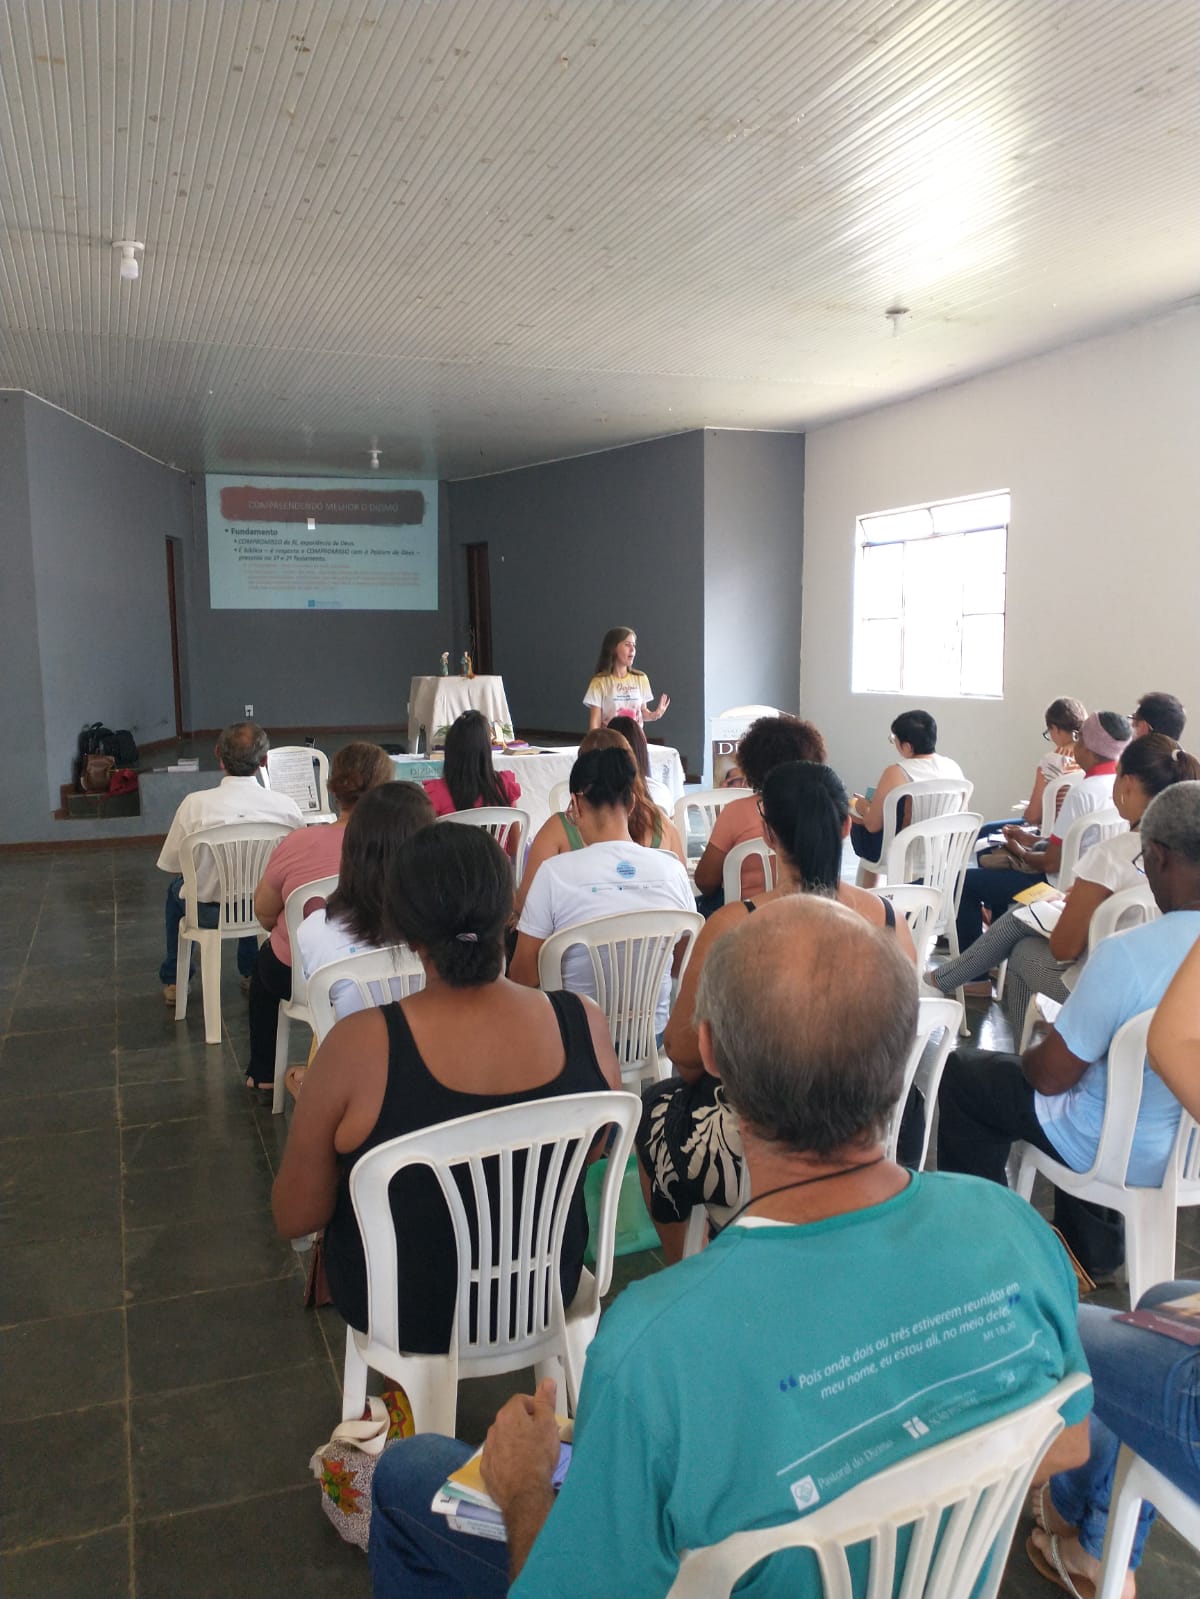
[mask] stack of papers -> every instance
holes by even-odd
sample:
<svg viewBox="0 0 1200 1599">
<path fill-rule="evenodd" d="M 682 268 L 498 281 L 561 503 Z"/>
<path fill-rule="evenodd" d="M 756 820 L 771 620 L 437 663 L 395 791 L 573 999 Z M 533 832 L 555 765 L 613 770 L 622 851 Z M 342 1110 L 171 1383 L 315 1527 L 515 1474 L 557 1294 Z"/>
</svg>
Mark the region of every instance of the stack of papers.
<svg viewBox="0 0 1200 1599">
<path fill-rule="evenodd" d="M 481 1448 L 452 1474 L 434 1497 L 431 1508 L 434 1512 L 446 1516 L 450 1527 L 455 1530 L 500 1541 L 506 1541 L 506 1531 L 500 1510 L 485 1488 L 480 1465 L 483 1452 Z M 565 1478 L 570 1462 L 572 1445 L 564 1441 L 560 1446 L 559 1458 L 552 1477 L 552 1487 L 557 1492 Z"/>
</svg>

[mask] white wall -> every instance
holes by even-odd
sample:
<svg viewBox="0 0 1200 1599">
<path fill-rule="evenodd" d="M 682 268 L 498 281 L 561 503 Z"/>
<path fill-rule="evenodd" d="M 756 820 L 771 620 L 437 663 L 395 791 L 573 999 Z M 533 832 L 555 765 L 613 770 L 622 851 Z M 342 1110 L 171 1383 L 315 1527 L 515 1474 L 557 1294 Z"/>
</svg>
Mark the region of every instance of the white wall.
<svg viewBox="0 0 1200 1599">
<path fill-rule="evenodd" d="M 1178 694 L 1192 715 L 1184 746 L 1200 749 L 1200 310 L 1192 308 L 807 435 L 800 708 L 825 731 L 833 764 L 852 788 L 873 782 L 886 762 L 889 721 L 912 703 L 907 696 L 851 694 L 850 681 L 855 515 L 1006 487 L 1013 494 L 1008 556 L 1004 700 L 923 699 L 939 723 L 939 749 L 959 760 L 976 785 L 973 807 L 996 816 L 1026 792 L 1041 749 L 1042 711 L 1058 695 L 1076 695 L 1090 708 L 1130 712 L 1141 692 L 1157 688 Z"/>
</svg>

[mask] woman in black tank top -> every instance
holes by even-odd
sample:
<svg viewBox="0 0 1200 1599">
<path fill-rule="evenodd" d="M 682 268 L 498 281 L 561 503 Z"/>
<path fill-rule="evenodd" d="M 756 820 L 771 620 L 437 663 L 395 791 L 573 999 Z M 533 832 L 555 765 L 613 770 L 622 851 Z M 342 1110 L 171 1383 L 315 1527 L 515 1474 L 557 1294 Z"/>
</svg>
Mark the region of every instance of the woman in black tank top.
<svg viewBox="0 0 1200 1599">
<path fill-rule="evenodd" d="M 361 1242 L 349 1195 L 349 1174 L 362 1155 L 387 1140 L 440 1122 L 507 1105 L 620 1086 L 619 1071 L 602 1011 L 579 996 L 522 989 L 504 977 L 504 934 L 512 909 L 512 874 L 507 858 L 486 832 L 447 823 L 424 828 L 400 849 L 384 898 L 390 938 L 416 948 L 426 971 L 426 988 L 401 1002 L 347 1017 L 328 1035 L 306 1077 L 272 1199 L 277 1227 L 286 1237 L 325 1227 L 325 1266 L 334 1303 L 351 1326 L 367 1329 L 366 1274 Z M 439 1353 L 448 1347 L 457 1277 L 452 1226 L 432 1174 L 416 1169 L 401 1173 L 392 1186 L 400 1285 L 400 1347 L 415 1353 Z M 581 1184 L 572 1204 L 561 1261 L 562 1296 L 569 1305 L 578 1285 L 588 1233 Z"/>
</svg>

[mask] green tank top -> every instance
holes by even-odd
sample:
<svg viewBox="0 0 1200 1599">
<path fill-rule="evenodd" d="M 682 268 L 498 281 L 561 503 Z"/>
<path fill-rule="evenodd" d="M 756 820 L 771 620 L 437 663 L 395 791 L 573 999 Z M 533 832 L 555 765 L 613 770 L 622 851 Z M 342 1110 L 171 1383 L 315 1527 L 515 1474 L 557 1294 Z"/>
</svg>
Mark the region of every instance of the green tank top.
<svg viewBox="0 0 1200 1599">
<path fill-rule="evenodd" d="M 574 851 L 586 847 L 575 822 L 563 811 L 559 816 L 568 841 L 570 850 Z M 655 806 L 656 820 L 649 847 L 654 849 L 661 848 L 663 834 L 662 817 Z"/>
</svg>

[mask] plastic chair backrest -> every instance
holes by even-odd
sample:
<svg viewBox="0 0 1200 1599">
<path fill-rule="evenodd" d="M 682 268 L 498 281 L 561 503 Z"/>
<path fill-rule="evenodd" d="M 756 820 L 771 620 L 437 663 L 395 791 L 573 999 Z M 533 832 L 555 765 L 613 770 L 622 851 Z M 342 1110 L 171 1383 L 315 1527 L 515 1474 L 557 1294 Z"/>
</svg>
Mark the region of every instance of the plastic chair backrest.
<svg viewBox="0 0 1200 1599">
<path fill-rule="evenodd" d="M 1119 1454 L 1104 1547 L 1103 1566 L 1093 1599 L 1120 1599 L 1127 1579 L 1134 1537 L 1142 1502 L 1147 1501 L 1200 1553 L 1200 1505 L 1193 1496 L 1171 1481 L 1126 1445 L 1122 1445 Z"/>
<path fill-rule="evenodd" d="M 1048 838 L 1054 831 L 1054 825 L 1063 799 L 1068 791 L 1083 778 L 1083 771 L 1077 769 L 1058 778 L 1047 784 L 1043 791 L 1042 808 L 1039 831 L 1041 837 Z"/>
<path fill-rule="evenodd" d="M 1157 919 L 1161 915 L 1148 884 L 1144 883 L 1111 894 L 1093 913 L 1088 929 L 1088 955 L 1104 937 Z"/>
<path fill-rule="evenodd" d="M 254 894 L 272 851 L 293 829 L 283 824 L 271 822 L 238 822 L 218 825 L 187 835 L 180 844 L 180 857 L 184 886 L 185 913 L 188 925 L 197 926 L 196 850 L 204 847 L 211 855 L 220 885 L 218 930 L 225 936 L 245 936 L 262 931 L 254 912 Z"/>
<path fill-rule="evenodd" d="M 1113 807 L 1106 807 L 1085 814 L 1075 819 L 1069 826 L 1063 840 L 1058 875 L 1058 888 L 1063 891 L 1071 886 L 1083 850 L 1128 829 L 1128 824 Z"/>
<path fill-rule="evenodd" d="M 942 906 L 941 894 L 936 890 L 915 884 L 891 883 L 873 891 L 883 898 L 890 900 L 898 912 L 904 916 L 916 951 L 916 964 L 918 972 L 923 971 L 929 959 Z"/>
<path fill-rule="evenodd" d="M 781 1549 L 806 1547 L 816 1554 L 825 1599 L 847 1599 L 861 1591 L 875 1599 L 899 1593 L 906 1599 L 963 1599 L 967 1595 L 995 1599 L 1015 1527 L 1038 1461 L 1063 1425 L 1059 1407 L 1090 1380 L 1075 1374 L 1061 1381 L 1041 1399 L 879 1472 L 804 1517 L 777 1526 L 735 1533 L 714 1546 L 686 1553 L 666 1599 L 724 1599 L 748 1568 Z M 859 1543 L 868 1545 L 870 1568 L 866 1588 L 854 1585 L 846 1551 Z M 897 1564 L 897 1529 L 912 1528 L 904 1562 Z"/>
<path fill-rule="evenodd" d="M 1104 1110 L 1096 1157 L 1086 1176 L 1119 1188 L 1126 1187 L 1126 1173 L 1134 1139 L 1146 1065 L 1146 1041 L 1154 1011 L 1146 1010 L 1131 1018 L 1118 1029 L 1109 1046 Z M 1172 1165 L 1169 1161 L 1166 1182 L 1173 1181 Z"/>
<path fill-rule="evenodd" d="M 909 825 L 897 834 L 885 859 L 888 883 L 911 883 L 920 878 L 922 886 L 942 893 L 942 920 L 957 912 L 966 870 L 971 863 L 973 846 L 984 819 L 980 814 L 961 811 L 929 818 Z"/>
<path fill-rule="evenodd" d="M 698 913 L 675 910 L 641 910 L 599 918 L 552 934 L 541 946 L 538 959 L 539 984 L 545 992 L 563 989 L 563 965 L 569 949 L 583 946 L 590 959 L 599 1007 L 604 1010 L 623 1081 L 655 1081 L 662 1073 L 656 1038 L 656 1014 L 662 985 L 678 941 L 686 939 L 684 962 L 704 922 Z"/>
<path fill-rule="evenodd" d="M 778 866 L 776 852 L 762 839 L 750 839 L 736 846 L 726 855 L 723 865 L 722 884 L 725 904 L 731 903 L 742 898 L 742 868 L 747 859 L 756 858 L 761 861 L 767 891 L 777 886 Z"/>
<path fill-rule="evenodd" d="M 295 801 L 303 815 L 332 814 L 328 795 L 329 759 L 324 752 L 309 746 L 280 746 L 269 750 L 265 766 L 260 767 L 258 775 L 264 786 L 288 793 Z M 286 782 L 279 777 L 282 764 L 289 768 Z M 276 775 L 271 775 L 273 762 Z"/>
<path fill-rule="evenodd" d="M 518 885 L 523 875 L 527 841 L 531 824 L 529 812 L 508 806 L 480 807 L 449 813 L 439 818 L 440 822 L 482 828 L 492 836 L 513 862 L 515 880 Z"/>
<path fill-rule="evenodd" d="M 602 1202 L 593 1291 L 598 1299 L 610 1284 L 618 1192 L 642 1108 L 636 1095 L 604 1091 L 524 1102 L 441 1123 L 381 1144 L 361 1158 L 351 1171 L 349 1187 L 366 1259 L 369 1339 L 398 1351 L 397 1243 L 388 1189 L 396 1174 L 409 1165 L 429 1168 L 438 1183 L 455 1231 L 459 1281 L 450 1347 L 462 1358 L 534 1347 L 565 1320 L 558 1268 L 569 1208 L 584 1175 L 588 1152 L 603 1129 L 617 1126 Z M 496 1338 L 489 1328 L 492 1305 L 496 1313 Z"/>
<path fill-rule="evenodd" d="M 779 717 L 786 714 L 775 707 L 759 704 L 746 704 L 728 708 L 718 713 L 717 719 L 737 718 L 756 719 L 763 717 Z"/>
<path fill-rule="evenodd" d="M 901 1122 L 907 1099 L 924 1061 L 922 1090 L 925 1098 L 924 1139 L 918 1169 L 923 1169 L 928 1150 L 936 1091 L 947 1058 L 957 1041 L 964 1010 L 956 999 L 921 996 L 918 1002 L 917 1030 L 906 1065 L 903 1088 L 888 1123 L 884 1138 L 886 1158 L 894 1161 Z M 941 1037 L 929 1059 L 925 1060 L 926 1048 L 940 1031 Z"/>
<path fill-rule="evenodd" d="M 337 1021 L 333 991 L 338 985 L 348 983 L 355 987 L 362 1002 L 361 1008 L 375 1008 L 407 996 L 425 986 L 425 972 L 418 957 L 407 945 L 398 944 L 378 949 L 365 950 L 339 959 L 317 968 L 307 981 L 307 1002 L 318 1043 L 322 1042 Z"/>
<path fill-rule="evenodd" d="M 696 816 L 702 849 L 706 846 L 719 811 L 726 805 L 738 799 L 746 798 L 752 792 L 745 788 L 723 788 L 696 791 L 685 795 L 675 804 L 673 818 L 686 852 L 690 854 L 689 843 L 690 818 Z"/>
<path fill-rule="evenodd" d="M 883 824 L 879 862 L 886 862 L 895 839 L 902 830 L 897 827 L 897 819 L 903 812 L 902 802 L 908 800 L 908 820 L 905 827 L 936 817 L 965 811 L 973 792 L 973 783 L 965 779 L 919 779 L 899 785 L 888 793 L 884 807 Z"/>
<path fill-rule="evenodd" d="M 306 984 L 302 963 L 296 957 L 298 928 L 310 912 L 322 907 L 338 886 L 338 876 L 334 874 L 310 881 L 292 890 L 285 901 L 284 914 L 289 946 L 293 953 L 292 968 L 292 989 L 289 1003 L 299 1007 L 307 1003 Z"/>
<path fill-rule="evenodd" d="M 563 780 L 554 784 L 550 790 L 548 803 L 550 814 L 565 812 L 570 802 L 570 789 L 568 781 Z"/>
</svg>

